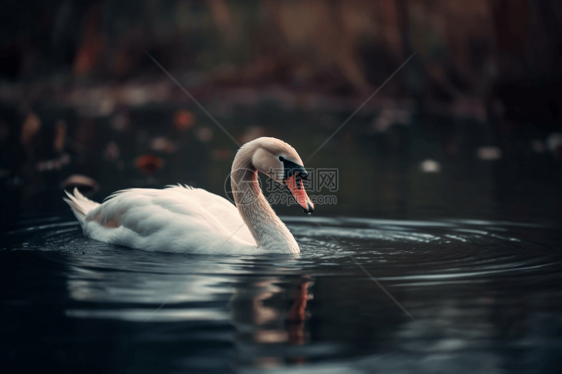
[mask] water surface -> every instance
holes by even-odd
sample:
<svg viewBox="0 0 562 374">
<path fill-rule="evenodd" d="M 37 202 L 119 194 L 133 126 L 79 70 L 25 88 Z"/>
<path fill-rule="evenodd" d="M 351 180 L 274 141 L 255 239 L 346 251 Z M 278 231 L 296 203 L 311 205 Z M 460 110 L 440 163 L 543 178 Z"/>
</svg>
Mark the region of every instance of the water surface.
<svg viewBox="0 0 562 374">
<path fill-rule="evenodd" d="M 11 369 L 32 369 L 39 372 L 189 372 L 258 372 L 264 369 L 318 373 L 415 372 L 454 372 L 460 370 L 483 373 L 529 372 L 557 372 L 562 366 L 559 354 L 562 347 L 561 287 L 562 275 L 561 233 L 556 226 L 503 222 L 455 220 L 410 221 L 355 218 L 283 217 L 301 245 L 301 256 L 233 256 L 221 252 L 213 256 L 149 252 L 110 245 L 85 238 L 76 222 L 53 218 L 25 222 L 20 228 L 3 235 L 0 242 L 1 310 L 2 362 Z M 364 271 L 376 279 L 414 318 L 410 318 Z"/>
</svg>

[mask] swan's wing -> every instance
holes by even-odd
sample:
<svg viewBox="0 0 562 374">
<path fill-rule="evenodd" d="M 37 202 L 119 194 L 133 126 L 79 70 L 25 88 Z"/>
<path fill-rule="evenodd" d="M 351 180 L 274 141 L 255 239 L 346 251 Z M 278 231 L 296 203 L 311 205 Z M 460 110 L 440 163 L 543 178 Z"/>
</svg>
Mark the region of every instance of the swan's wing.
<svg viewBox="0 0 562 374">
<path fill-rule="evenodd" d="M 229 217 L 232 221 L 234 216 L 225 209 L 238 210 L 233 206 L 218 205 L 217 199 L 212 199 L 213 194 L 189 193 L 195 190 L 171 188 L 166 190 L 146 189 L 131 189 L 114 194 L 111 198 L 87 214 L 83 227 L 85 234 L 95 239 L 111 243 L 152 250 L 207 252 L 213 248 L 218 248 L 228 240 L 228 247 L 239 245 L 241 247 L 256 246 L 255 241 L 248 241 L 231 234 L 244 223 L 238 215 L 239 225 L 232 229 L 232 222 L 224 221 L 222 217 Z"/>
<path fill-rule="evenodd" d="M 190 198 L 194 198 L 200 202 L 204 202 L 203 207 L 205 209 L 220 221 L 226 229 L 232 232 L 236 232 L 235 237 L 250 243 L 255 243 L 255 240 L 251 234 L 247 226 L 242 219 L 235 205 L 225 198 L 202 189 L 185 186 L 171 186 L 165 190 L 168 191 L 174 191 Z"/>
</svg>

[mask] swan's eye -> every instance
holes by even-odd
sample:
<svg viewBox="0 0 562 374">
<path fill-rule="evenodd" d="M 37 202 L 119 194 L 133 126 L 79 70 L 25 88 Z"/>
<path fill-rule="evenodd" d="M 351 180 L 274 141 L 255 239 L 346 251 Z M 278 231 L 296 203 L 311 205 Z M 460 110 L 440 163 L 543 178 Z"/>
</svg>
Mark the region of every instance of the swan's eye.
<svg viewBox="0 0 562 374">
<path fill-rule="evenodd" d="M 278 159 L 283 162 L 284 161 L 286 160 L 281 156 L 279 156 Z"/>
</svg>

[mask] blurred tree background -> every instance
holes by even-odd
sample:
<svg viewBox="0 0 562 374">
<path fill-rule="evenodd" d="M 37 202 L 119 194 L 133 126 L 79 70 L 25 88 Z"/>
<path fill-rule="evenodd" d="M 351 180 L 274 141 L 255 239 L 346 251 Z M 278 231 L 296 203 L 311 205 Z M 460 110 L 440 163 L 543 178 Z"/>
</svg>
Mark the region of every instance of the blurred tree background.
<svg viewBox="0 0 562 374">
<path fill-rule="evenodd" d="M 151 54 L 241 143 L 263 135 L 280 137 L 296 147 L 309 167 L 334 167 L 340 170 L 338 205 L 321 207 L 325 214 L 374 215 L 398 218 L 496 218 L 558 221 L 562 219 L 560 168 L 562 150 L 562 0 L 293 0 L 197 1 L 193 0 L 89 1 L 54 0 L 22 2 L 5 0 L 0 5 L 0 178 L 3 228 L 10 227 L 17 219 L 66 211 L 60 200 L 62 190 L 77 186 L 98 201 L 116 189 L 131 187 L 156 187 L 179 182 L 204 187 L 223 195 L 224 183 L 237 147 L 147 55 Z M 379 92 L 335 138 L 308 163 L 306 158 L 415 51 L 415 57 Z"/>
</svg>

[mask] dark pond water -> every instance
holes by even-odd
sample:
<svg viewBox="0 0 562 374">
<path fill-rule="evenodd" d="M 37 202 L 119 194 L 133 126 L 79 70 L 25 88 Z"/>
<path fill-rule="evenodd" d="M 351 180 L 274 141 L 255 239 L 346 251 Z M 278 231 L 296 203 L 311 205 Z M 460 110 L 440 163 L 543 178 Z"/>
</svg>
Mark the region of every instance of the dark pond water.
<svg viewBox="0 0 562 374">
<path fill-rule="evenodd" d="M 12 371 L 125 373 L 232 372 L 252 373 L 267 369 L 277 372 L 327 373 L 359 373 L 378 372 L 401 373 L 448 373 L 452 372 L 507 373 L 558 372 L 562 367 L 562 271 L 562 237 L 558 225 L 459 220 L 380 220 L 359 218 L 285 217 L 301 246 L 302 254 L 297 257 L 280 256 L 240 257 L 218 253 L 214 256 L 158 253 L 118 247 L 84 238 L 77 223 L 59 217 L 25 222 L 22 228 L 3 234 L 0 242 L 1 312 L 1 364 Z M 409 317 L 363 270 L 367 271 L 413 318 Z"/>
<path fill-rule="evenodd" d="M 220 252 L 213 256 L 148 252 L 113 246 L 85 238 L 63 199 L 64 180 L 75 173 L 91 177 L 99 188 L 87 196 L 99 202 L 116 190 L 133 187 L 159 187 L 180 182 L 202 187 L 221 196 L 237 146 L 200 112 L 195 128 L 179 132 L 172 123 L 179 104 L 166 110 L 142 107 L 110 116 L 86 119 L 57 112 L 46 118 L 34 147 L 23 147 L 18 137 L 2 144 L 1 164 L 14 172 L 0 175 L 0 353 L 0 372 L 190 373 L 259 372 L 266 369 L 281 372 L 322 373 L 439 373 L 462 372 L 489 373 L 552 373 L 562 371 L 562 230 L 562 177 L 559 153 L 544 149 L 547 135 L 531 126 L 523 136 L 483 122 L 437 118 L 422 119 L 381 131 L 372 128 L 380 113 L 366 107 L 312 159 L 315 150 L 350 113 L 299 111 L 283 114 L 266 107 L 216 115 L 237 139 L 256 132 L 282 139 L 295 146 L 309 170 L 337 169 L 336 189 L 313 189 L 309 195 L 335 195 L 338 202 L 317 204 L 314 216 L 287 217 L 301 210 L 282 203 L 275 206 L 302 246 L 299 257 L 283 256 L 239 257 Z M 55 156 L 50 151 L 59 117 L 66 119 L 68 140 Z M 150 154 L 161 157 L 164 166 L 149 176 L 137 165 L 138 157 Z M 59 169 L 45 169 L 46 161 L 63 156 L 69 161 Z M 154 149 L 155 140 L 169 145 L 175 152 Z M 128 127 L 117 126 L 125 115 Z"/>
</svg>

